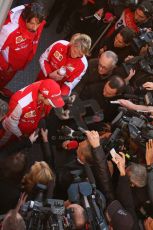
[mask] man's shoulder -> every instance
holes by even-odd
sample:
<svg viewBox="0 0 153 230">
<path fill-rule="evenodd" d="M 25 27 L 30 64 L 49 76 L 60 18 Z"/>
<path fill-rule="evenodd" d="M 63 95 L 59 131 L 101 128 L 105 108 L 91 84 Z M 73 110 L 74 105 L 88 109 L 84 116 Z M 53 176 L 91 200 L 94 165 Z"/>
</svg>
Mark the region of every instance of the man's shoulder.
<svg viewBox="0 0 153 230">
<path fill-rule="evenodd" d="M 17 23 L 18 25 L 19 19 L 20 17 L 22 12 L 25 8 L 25 6 L 23 5 L 19 5 L 21 6 L 18 6 L 12 9 L 11 10 L 9 14 L 10 18 L 10 22 L 13 23 Z"/>
</svg>

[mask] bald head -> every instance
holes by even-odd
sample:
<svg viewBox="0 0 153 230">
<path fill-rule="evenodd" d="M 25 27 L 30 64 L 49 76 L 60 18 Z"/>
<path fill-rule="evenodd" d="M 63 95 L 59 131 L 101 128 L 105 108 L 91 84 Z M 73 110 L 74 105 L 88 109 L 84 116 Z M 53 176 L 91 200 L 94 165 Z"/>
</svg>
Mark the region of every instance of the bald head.
<svg viewBox="0 0 153 230">
<path fill-rule="evenodd" d="M 83 207 L 77 204 L 71 204 L 67 207 L 73 210 L 73 218 L 74 224 L 76 229 L 82 229 L 85 225 L 86 221 L 84 209 L 82 208 Z"/>
</svg>

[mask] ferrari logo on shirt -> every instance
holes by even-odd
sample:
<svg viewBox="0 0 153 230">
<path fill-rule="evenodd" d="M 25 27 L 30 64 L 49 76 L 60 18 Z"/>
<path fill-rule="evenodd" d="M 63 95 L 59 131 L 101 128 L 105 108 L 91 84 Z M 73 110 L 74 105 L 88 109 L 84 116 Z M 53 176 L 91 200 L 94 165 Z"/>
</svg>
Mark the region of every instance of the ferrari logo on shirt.
<svg viewBox="0 0 153 230">
<path fill-rule="evenodd" d="M 26 40 L 26 38 L 24 38 L 20 35 L 21 36 L 16 37 L 16 44 L 18 44 Z"/>
<path fill-rule="evenodd" d="M 25 112 L 24 118 L 31 118 L 36 116 L 36 114 L 35 110 L 31 111 L 30 111 L 26 113 Z"/>
<path fill-rule="evenodd" d="M 60 61 L 63 59 L 63 55 L 58 51 L 55 51 L 53 55 L 54 55 L 54 57 Z"/>
</svg>

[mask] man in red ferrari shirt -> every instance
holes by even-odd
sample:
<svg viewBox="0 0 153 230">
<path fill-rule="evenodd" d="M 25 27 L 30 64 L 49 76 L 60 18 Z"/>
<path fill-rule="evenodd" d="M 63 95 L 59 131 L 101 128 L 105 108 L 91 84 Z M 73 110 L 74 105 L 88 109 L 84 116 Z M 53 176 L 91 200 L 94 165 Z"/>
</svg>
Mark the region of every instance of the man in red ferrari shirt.
<svg viewBox="0 0 153 230">
<path fill-rule="evenodd" d="M 122 13 L 122 14 L 115 24 L 110 29 L 107 34 L 107 37 L 111 35 L 115 30 L 122 26 L 127 27 L 131 29 L 136 32 L 139 32 L 140 28 L 152 28 L 153 24 L 152 25 L 153 8 L 152 3 L 148 0 L 144 0 L 146 1 L 143 1 L 139 4 L 137 6 L 135 10 L 133 11 L 129 8 L 125 8 L 125 9 Z"/>
<path fill-rule="evenodd" d="M 0 32 L 0 92 L 7 95 L 7 91 L 9 97 L 9 92 L 4 88 L 11 79 L 13 78 L 17 71 L 24 69 L 27 64 L 31 61 L 34 56 L 36 52 L 41 33 L 45 24 L 45 19 L 44 21 L 45 16 L 44 7 L 39 3 L 32 3 L 26 6 L 22 5 L 15 8 L 10 11 L 6 20 Z"/>
<path fill-rule="evenodd" d="M 58 41 L 54 43 L 41 55 L 40 60 L 41 71 L 39 73 L 37 80 L 49 78 L 53 79 L 58 82 L 61 88 L 62 96 L 66 96 L 70 95 L 72 90 L 78 84 L 82 77 L 85 73 L 88 65 L 85 55 L 88 55 L 91 45 L 91 39 L 88 35 L 79 33 L 74 35 L 73 35 L 70 42 L 63 40 Z M 62 74 L 61 67 L 65 70 Z"/>
<path fill-rule="evenodd" d="M 50 79 L 45 79 L 47 80 L 42 80 L 34 83 L 16 92 L 11 98 L 9 104 L 9 108 L 8 112 L 2 122 L 1 126 L 4 127 L 0 131 L 0 147 L 7 144 L 11 140 L 16 139 L 15 136 L 19 138 L 25 135 L 28 136 L 36 130 L 38 126 L 40 120 L 48 115 L 52 107 L 57 108 L 64 106 L 64 102 L 61 96 L 61 91 L 59 86 L 54 80 Z"/>
</svg>

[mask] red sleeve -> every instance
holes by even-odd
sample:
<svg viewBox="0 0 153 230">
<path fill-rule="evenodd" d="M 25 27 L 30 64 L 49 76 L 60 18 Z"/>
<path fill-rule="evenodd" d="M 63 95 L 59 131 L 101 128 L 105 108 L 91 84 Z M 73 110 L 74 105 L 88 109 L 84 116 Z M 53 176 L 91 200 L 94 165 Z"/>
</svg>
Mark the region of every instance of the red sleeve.
<svg viewBox="0 0 153 230">
<path fill-rule="evenodd" d="M 50 64 L 50 63 L 53 57 L 54 52 L 59 49 L 60 45 L 59 42 L 57 42 L 53 43 L 50 47 L 49 46 L 46 50 L 41 56 L 39 61 L 40 63 L 41 68 L 46 78 L 53 70 L 51 65 Z"/>
</svg>

